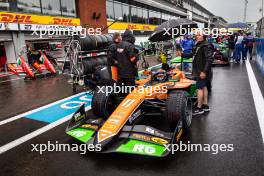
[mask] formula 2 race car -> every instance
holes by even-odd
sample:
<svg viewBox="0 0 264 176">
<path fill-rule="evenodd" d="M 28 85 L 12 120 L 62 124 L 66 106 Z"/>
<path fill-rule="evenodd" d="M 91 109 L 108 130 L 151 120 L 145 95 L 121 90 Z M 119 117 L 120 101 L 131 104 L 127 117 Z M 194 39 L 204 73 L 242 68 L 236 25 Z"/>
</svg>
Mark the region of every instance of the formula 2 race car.
<svg viewBox="0 0 264 176">
<path fill-rule="evenodd" d="M 172 69 L 168 71 L 158 69 L 155 71 L 145 70 L 141 79 L 137 81 L 137 86 L 127 96 L 123 96 L 117 93 L 107 92 L 107 86 L 102 87 L 94 92 L 92 103 L 92 110 L 94 115 L 87 115 L 84 109 L 84 105 L 74 114 L 66 129 L 67 134 L 80 141 L 87 144 L 92 144 L 96 146 L 101 145 L 101 152 L 106 153 L 113 152 L 135 154 L 162 157 L 167 156 L 170 152 L 167 147 L 180 141 L 183 134 L 189 130 L 192 119 L 192 98 L 195 98 L 196 87 L 194 81 L 186 78 L 184 72 L 177 69 Z"/>
<path fill-rule="evenodd" d="M 8 68 L 10 72 L 18 76 L 24 76 L 25 74 L 25 79 L 34 79 L 37 77 L 43 77 L 49 75 L 56 75 L 57 73 L 57 71 L 54 66 L 55 66 L 56 61 L 54 59 L 53 64 L 47 56 L 45 52 L 41 51 L 37 52 L 40 54 L 34 56 L 36 56 L 36 57 L 32 63 L 28 63 L 22 54 L 24 51 L 22 50 L 19 55 L 19 57 L 17 60 L 17 64 L 13 63 L 8 65 Z"/>
<path fill-rule="evenodd" d="M 213 44 L 214 50 L 214 59 L 213 66 L 219 65 L 226 66 L 230 65 L 228 54 L 229 51 L 228 50 L 227 44 L 224 42 L 220 43 L 215 43 Z"/>
</svg>

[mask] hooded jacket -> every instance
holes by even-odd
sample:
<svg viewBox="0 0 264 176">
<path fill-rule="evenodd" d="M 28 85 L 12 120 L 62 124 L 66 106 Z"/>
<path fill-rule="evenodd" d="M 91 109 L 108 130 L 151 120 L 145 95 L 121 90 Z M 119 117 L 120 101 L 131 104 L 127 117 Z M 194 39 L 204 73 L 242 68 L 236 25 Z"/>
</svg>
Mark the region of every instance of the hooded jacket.
<svg viewBox="0 0 264 176">
<path fill-rule="evenodd" d="M 195 49 L 194 50 L 193 67 L 193 76 L 198 77 L 199 77 L 201 72 L 202 72 L 206 73 L 208 77 L 206 78 L 210 78 L 212 74 L 211 70 L 213 59 L 213 50 L 211 46 L 207 41 L 197 42 Z"/>
<path fill-rule="evenodd" d="M 136 60 L 135 62 L 131 62 L 131 60 L 130 59 L 136 56 L 135 45 L 134 46 L 135 38 L 130 30 L 126 30 L 123 35 L 122 37 L 122 41 L 118 44 L 117 43 L 116 54 L 116 58 L 118 62 L 118 70 L 119 78 L 135 78 L 137 74 Z"/>
<path fill-rule="evenodd" d="M 195 45 L 194 41 L 191 39 L 186 39 L 182 41 L 182 46 L 184 54 L 185 53 L 191 53 L 193 49 L 193 48 Z"/>
<path fill-rule="evenodd" d="M 116 54 L 117 44 L 119 44 L 114 42 L 109 46 L 107 55 L 108 57 L 108 65 L 111 66 L 116 66 L 115 61 L 117 60 L 116 58 Z"/>
<path fill-rule="evenodd" d="M 135 41 L 135 38 L 131 30 L 126 30 L 123 35 L 122 38 L 123 41 L 126 41 L 134 45 Z"/>
</svg>

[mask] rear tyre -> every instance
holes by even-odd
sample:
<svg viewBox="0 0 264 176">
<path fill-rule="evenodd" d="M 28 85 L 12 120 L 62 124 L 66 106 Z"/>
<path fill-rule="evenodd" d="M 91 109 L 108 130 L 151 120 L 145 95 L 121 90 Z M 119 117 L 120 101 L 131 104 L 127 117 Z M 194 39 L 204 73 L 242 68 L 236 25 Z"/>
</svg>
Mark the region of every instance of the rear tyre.
<svg viewBox="0 0 264 176">
<path fill-rule="evenodd" d="M 97 83 L 98 86 L 112 86 L 114 84 L 114 80 L 112 80 L 112 77 L 109 70 L 108 66 L 104 65 L 101 65 L 96 67 L 95 76 Z"/>
<path fill-rule="evenodd" d="M 96 57 L 97 64 L 100 65 L 105 65 L 105 61 L 104 57 L 98 57 L 97 59 Z"/>
<path fill-rule="evenodd" d="M 166 103 L 166 107 L 165 116 L 166 121 L 170 124 L 170 128 L 171 130 L 175 130 L 175 129 L 178 124 L 180 120 L 182 120 L 183 128 L 183 129 L 185 132 L 189 132 L 189 128 L 191 124 L 192 116 L 192 105 L 191 98 L 190 100 L 187 96 L 187 92 L 183 91 L 174 91 L 170 93 Z"/>
<path fill-rule="evenodd" d="M 91 74 L 95 72 L 95 68 L 98 64 L 96 59 L 90 58 L 92 59 L 83 60 L 83 74 L 86 75 Z"/>
</svg>

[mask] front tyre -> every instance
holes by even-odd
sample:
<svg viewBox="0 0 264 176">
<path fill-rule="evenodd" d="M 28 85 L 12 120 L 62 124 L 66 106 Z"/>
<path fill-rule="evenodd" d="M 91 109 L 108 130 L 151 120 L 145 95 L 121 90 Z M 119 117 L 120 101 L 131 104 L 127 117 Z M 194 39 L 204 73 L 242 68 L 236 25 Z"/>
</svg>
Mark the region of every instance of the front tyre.
<svg viewBox="0 0 264 176">
<path fill-rule="evenodd" d="M 117 97 L 117 95 L 112 92 L 108 92 L 107 90 L 107 86 L 103 86 L 99 88 L 97 87 L 94 93 L 92 100 L 91 107 L 92 105 L 92 110 L 95 116 L 102 118 L 106 120 L 113 112 L 116 108 L 118 104 Z"/>
<path fill-rule="evenodd" d="M 174 130 L 178 124 L 180 120 L 182 120 L 183 128 L 183 129 L 185 132 L 189 132 L 190 124 L 191 126 L 192 114 L 192 103 L 191 99 L 189 99 L 187 95 L 188 93 L 184 91 L 174 91 L 170 93 L 166 103 L 166 109 L 165 118 L 166 120 L 170 125 L 171 130 Z"/>
</svg>

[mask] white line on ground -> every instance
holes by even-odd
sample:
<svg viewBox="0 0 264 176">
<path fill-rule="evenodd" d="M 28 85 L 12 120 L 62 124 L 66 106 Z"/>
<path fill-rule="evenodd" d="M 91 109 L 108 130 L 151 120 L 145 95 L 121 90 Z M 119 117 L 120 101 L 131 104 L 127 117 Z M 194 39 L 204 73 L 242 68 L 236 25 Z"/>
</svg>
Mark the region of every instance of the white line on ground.
<svg viewBox="0 0 264 176">
<path fill-rule="evenodd" d="M 54 128 L 66 122 L 72 118 L 73 113 L 57 121 L 43 127 L 26 135 L 15 140 L 9 143 L 4 145 L 5 146 L 0 147 L 0 154 L 1 154 L 23 143 L 30 140 L 35 137 Z M 90 107 L 85 107 L 86 111 L 87 111 L 92 108 Z"/>
<path fill-rule="evenodd" d="M 27 115 L 41 110 L 52 106 L 56 104 L 58 104 L 66 100 L 76 97 L 80 95 L 85 94 L 85 92 L 83 92 L 78 94 L 65 98 L 60 100 L 46 105 L 35 109 L 29 111 L 18 115 L 7 119 L 2 121 L 0 121 L 0 126 L 5 124 L 16 120 L 23 117 L 27 116 Z"/>
<path fill-rule="evenodd" d="M 259 87 L 254 73 L 252 69 L 251 65 L 249 61 L 247 61 L 246 64 L 247 71 L 250 84 L 251 89 L 253 96 L 255 106 L 257 114 L 260 127 L 263 141 L 264 144 L 264 101 L 263 96 Z"/>
</svg>

